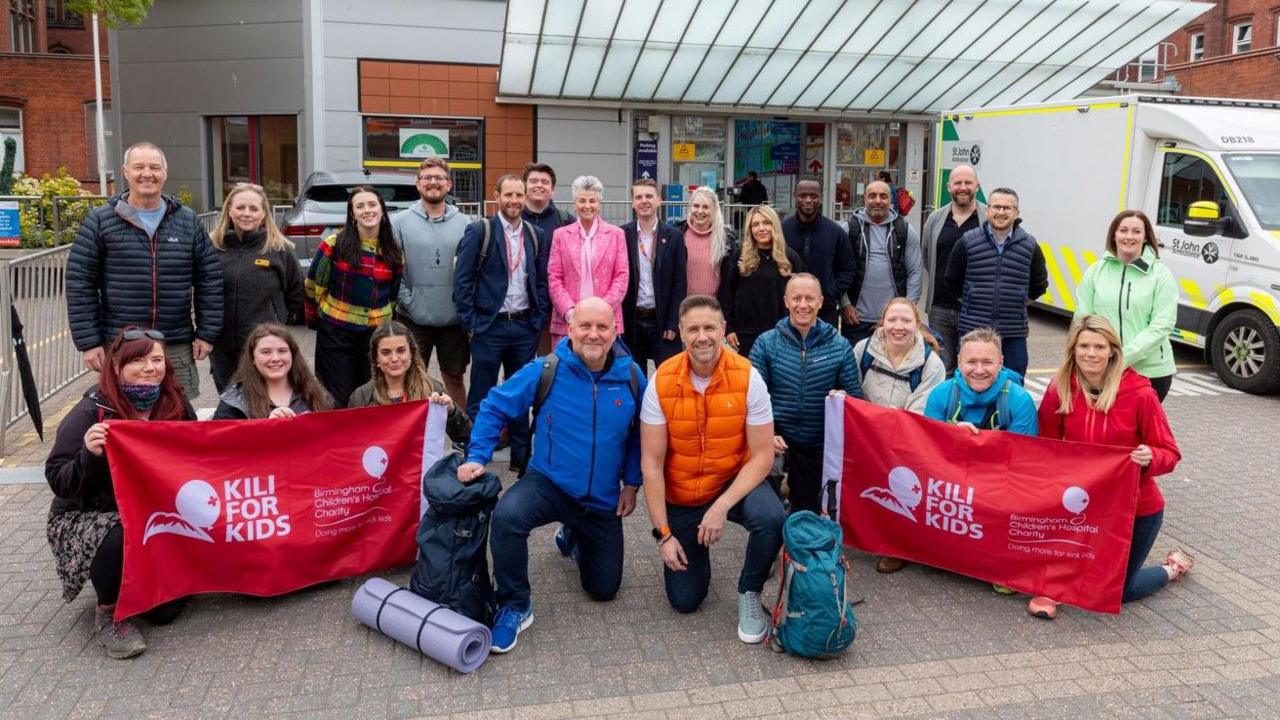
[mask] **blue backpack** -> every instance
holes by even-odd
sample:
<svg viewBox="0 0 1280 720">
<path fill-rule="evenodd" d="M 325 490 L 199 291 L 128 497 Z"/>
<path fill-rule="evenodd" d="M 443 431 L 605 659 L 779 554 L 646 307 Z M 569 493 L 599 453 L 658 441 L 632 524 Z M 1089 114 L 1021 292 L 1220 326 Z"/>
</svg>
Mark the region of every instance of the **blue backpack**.
<svg viewBox="0 0 1280 720">
<path fill-rule="evenodd" d="M 771 618 L 770 645 L 776 651 L 803 657 L 824 659 L 838 656 L 852 644 L 856 633 L 857 621 L 851 604 L 846 597 L 846 564 L 842 556 L 842 530 L 835 521 L 808 511 L 799 511 L 789 516 L 783 527 L 784 544 L 779 593 Z"/>
<path fill-rule="evenodd" d="M 910 392 L 915 392 L 922 381 L 922 374 L 933 351 L 929 343 L 924 343 L 924 362 L 906 374 L 897 373 L 879 365 L 874 364 L 874 359 L 869 351 L 870 341 L 864 347 L 859 360 L 860 380 L 865 381 L 866 376 L 869 371 L 879 372 L 900 381 L 909 382 Z"/>
</svg>

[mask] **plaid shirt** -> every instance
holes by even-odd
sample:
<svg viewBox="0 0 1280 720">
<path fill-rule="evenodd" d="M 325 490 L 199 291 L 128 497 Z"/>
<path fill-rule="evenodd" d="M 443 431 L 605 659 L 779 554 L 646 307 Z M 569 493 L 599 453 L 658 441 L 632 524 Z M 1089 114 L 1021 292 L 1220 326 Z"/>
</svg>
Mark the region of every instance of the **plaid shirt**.
<svg viewBox="0 0 1280 720">
<path fill-rule="evenodd" d="M 359 267 L 353 267 L 335 256 L 336 235 L 331 235 L 322 242 L 310 266 L 305 284 L 307 321 L 310 326 L 320 318 L 347 329 L 360 330 L 379 326 L 391 319 L 401 280 L 403 267 L 388 264 L 377 253 L 377 239 L 361 239 L 361 259 Z"/>
</svg>

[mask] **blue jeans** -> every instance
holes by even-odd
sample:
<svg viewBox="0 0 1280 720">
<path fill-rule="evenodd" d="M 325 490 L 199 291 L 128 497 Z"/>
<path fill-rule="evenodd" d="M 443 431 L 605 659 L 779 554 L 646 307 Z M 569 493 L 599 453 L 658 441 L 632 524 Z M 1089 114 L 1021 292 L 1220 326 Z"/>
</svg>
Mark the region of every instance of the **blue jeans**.
<svg viewBox="0 0 1280 720">
<path fill-rule="evenodd" d="M 1027 337 L 1003 337 L 1002 342 L 1003 366 L 1025 377 L 1029 361 Z"/>
<path fill-rule="evenodd" d="M 1162 524 L 1163 509 L 1155 513 L 1135 518 L 1130 552 L 1126 574 L 1122 602 L 1127 603 L 1142 599 L 1151 595 L 1169 582 L 1168 575 L 1161 565 L 1142 567 L 1154 544 Z"/>
<path fill-rule="evenodd" d="M 532 326 L 527 319 L 508 320 L 498 317 L 484 332 L 475 334 L 471 339 L 471 349 L 472 361 L 466 411 L 471 418 L 477 418 L 481 401 L 498 382 L 499 370 L 503 371 L 507 379 L 535 357 L 540 330 Z M 525 419 L 508 424 L 512 464 L 523 465 L 527 459 L 529 443 L 529 421 Z"/>
<path fill-rule="evenodd" d="M 730 510 L 727 516 L 729 520 L 744 527 L 749 533 L 745 560 L 738 581 L 738 592 L 760 592 L 782 545 L 782 527 L 785 520 L 785 513 L 782 503 L 769 483 L 762 482 Z M 664 567 L 665 590 L 670 603 L 677 612 L 690 613 L 697 609 L 708 594 L 711 572 L 709 548 L 698 543 L 698 526 L 711 504 L 689 507 L 667 503 L 668 524 L 675 539 L 681 543 L 687 559 L 687 570 L 677 572 Z"/>
<path fill-rule="evenodd" d="M 523 611 L 530 607 L 530 589 L 528 577 L 528 539 L 532 529 L 558 521 L 572 529 L 578 548 L 578 563 L 581 585 L 591 598 L 598 601 L 609 601 L 615 596 L 621 584 L 624 548 L 622 522 L 615 512 L 589 508 L 563 492 L 547 477 L 535 471 L 530 471 L 502 495 L 494 511 L 490 534 L 490 548 L 493 558 L 497 602 L 499 607 L 510 606 Z"/>
</svg>

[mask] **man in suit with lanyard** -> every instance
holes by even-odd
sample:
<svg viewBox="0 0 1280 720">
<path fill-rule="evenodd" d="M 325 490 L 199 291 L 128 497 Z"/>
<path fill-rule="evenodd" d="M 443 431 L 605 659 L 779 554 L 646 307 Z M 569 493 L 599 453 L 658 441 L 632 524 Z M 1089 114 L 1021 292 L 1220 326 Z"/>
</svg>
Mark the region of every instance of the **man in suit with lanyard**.
<svg viewBox="0 0 1280 720">
<path fill-rule="evenodd" d="M 681 350 L 678 328 L 678 309 L 686 294 L 686 272 L 687 254 L 681 232 L 662 221 L 658 218 L 659 198 L 657 183 L 650 179 L 638 179 L 631 185 L 632 203 L 637 219 L 621 226 L 625 236 L 630 265 L 628 292 L 623 300 L 625 341 L 635 363 L 647 374 L 648 361 L 653 360 L 655 367 Z"/>
<path fill-rule="evenodd" d="M 541 230 L 521 218 L 525 203 L 525 183 L 519 176 L 508 174 L 498 180 L 495 191 L 498 211 L 493 217 L 469 224 L 457 249 L 453 296 L 462 326 L 471 340 L 472 360 L 467 408 L 470 417 L 476 417 L 481 401 L 497 383 L 500 368 L 508 378 L 535 357 L 540 332 L 549 315 L 551 305 L 547 283 L 549 243 Z M 511 444 L 511 469 L 522 473 L 527 461 L 529 428 L 527 420 L 508 425 Z"/>
</svg>

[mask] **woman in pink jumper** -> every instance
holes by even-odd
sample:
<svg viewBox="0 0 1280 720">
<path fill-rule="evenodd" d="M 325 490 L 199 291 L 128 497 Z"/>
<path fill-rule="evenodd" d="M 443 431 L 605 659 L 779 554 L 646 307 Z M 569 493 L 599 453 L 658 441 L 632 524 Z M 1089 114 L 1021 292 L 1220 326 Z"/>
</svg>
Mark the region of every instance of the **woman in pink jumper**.
<svg viewBox="0 0 1280 720">
<path fill-rule="evenodd" d="M 687 252 L 687 296 L 704 295 L 716 296 L 720 282 L 720 268 L 726 256 L 735 256 L 737 252 L 737 235 L 732 229 L 726 226 L 718 197 L 713 189 L 708 187 L 698 187 L 690 196 L 687 217 L 675 225 L 683 234 Z"/>
<path fill-rule="evenodd" d="M 629 262 L 624 234 L 620 227 L 607 223 L 598 217 L 604 186 L 595 176 L 580 176 L 572 183 L 574 206 L 577 221 L 556 230 L 553 234 L 548 267 L 548 286 L 554 309 L 551 322 L 553 346 L 567 335 L 569 319 L 574 306 L 584 298 L 601 297 L 613 307 L 618 334 L 623 332 L 621 304 L 628 287 Z"/>
</svg>

